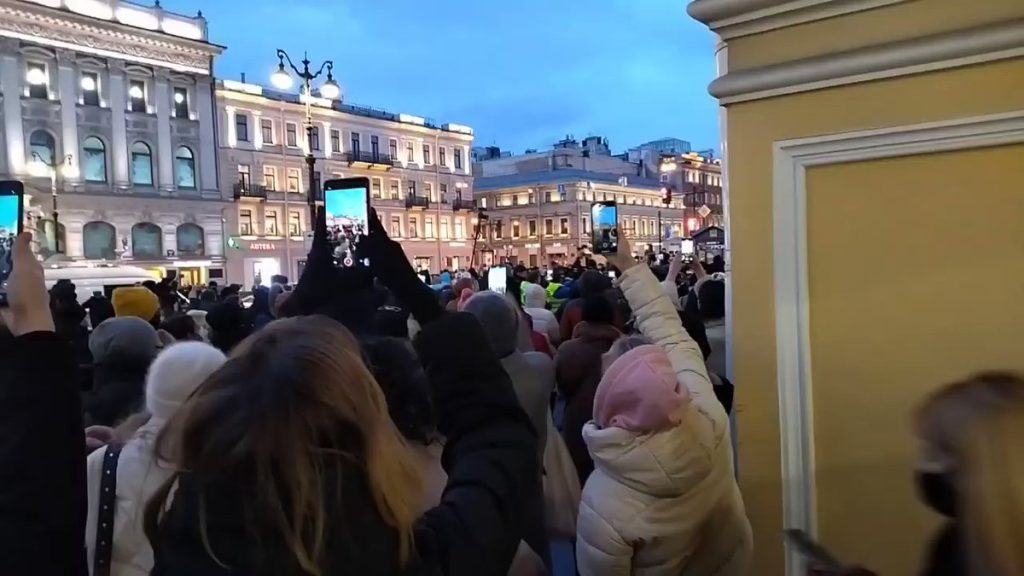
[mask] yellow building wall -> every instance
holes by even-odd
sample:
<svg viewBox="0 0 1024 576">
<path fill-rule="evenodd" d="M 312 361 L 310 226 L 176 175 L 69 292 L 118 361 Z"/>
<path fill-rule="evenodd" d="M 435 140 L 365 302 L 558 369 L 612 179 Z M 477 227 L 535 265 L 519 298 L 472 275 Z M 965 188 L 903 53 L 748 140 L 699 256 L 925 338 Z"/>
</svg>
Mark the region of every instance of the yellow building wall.
<svg viewBox="0 0 1024 576">
<path fill-rule="evenodd" d="M 1024 109 L 1024 60 L 1018 59 L 730 105 L 728 111 L 730 214 L 732 257 L 734 374 L 738 389 L 740 477 L 748 512 L 755 532 L 756 575 L 783 575 L 781 463 L 775 340 L 772 245 L 772 143 L 778 140 L 919 123 Z M 970 223 L 969 205 L 984 212 L 989 192 L 968 178 L 958 182 L 964 203 L 964 226 Z M 962 375 L 964 366 L 937 352 L 928 373 L 915 377 L 923 381 L 930 373 L 943 375 L 932 384 L 936 385 Z M 874 249 L 862 243 L 872 235 L 874 224 L 869 220 L 863 224 L 856 242 L 866 250 Z M 889 381 L 862 383 L 881 396 L 893 385 Z M 822 521 L 825 538 L 835 538 L 834 523 L 827 518 Z M 842 544 L 842 550 L 853 555 L 862 551 L 858 544 Z M 864 369 L 877 370 L 891 359 L 880 359 Z M 866 181 L 867 175 L 854 171 L 852 182 Z M 945 238 L 934 238 L 935 250 L 943 249 Z M 910 500 L 906 509 L 917 515 L 922 514 Z M 906 468 L 892 470 L 891 477 L 902 476 Z M 1024 182 L 1016 180 L 1016 191 L 1022 190 Z M 900 397 L 892 401 L 904 404 L 908 399 Z M 981 222 L 985 212 L 974 215 Z M 876 529 L 887 532 L 881 522 Z"/>
<path fill-rule="evenodd" d="M 1024 17 L 1024 0 L 907 0 L 900 3 L 834 18 L 812 22 L 729 40 L 729 71 L 733 72 L 745 69 L 835 53 L 859 48 L 1001 22 Z"/>
<path fill-rule="evenodd" d="M 842 558 L 858 561 L 882 574 L 916 574 L 940 518 L 918 502 L 912 476 L 918 448 L 912 433 L 911 412 L 926 394 L 947 383 L 980 370 L 1009 369 L 1024 372 L 1019 338 L 1024 314 L 1024 145 L 1018 145 L 812 168 L 807 174 L 808 255 L 814 428 L 819 537 Z"/>
</svg>

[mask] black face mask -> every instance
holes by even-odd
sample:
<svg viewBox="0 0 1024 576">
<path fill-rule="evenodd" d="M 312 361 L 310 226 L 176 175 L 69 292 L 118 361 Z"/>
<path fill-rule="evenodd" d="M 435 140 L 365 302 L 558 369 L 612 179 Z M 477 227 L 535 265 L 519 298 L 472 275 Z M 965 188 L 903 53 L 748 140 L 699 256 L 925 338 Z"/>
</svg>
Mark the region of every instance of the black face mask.
<svg viewBox="0 0 1024 576">
<path fill-rule="evenodd" d="M 957 518 L 957 493 L 951 473 L 916 472 L 916 480 L 920 496 L 928 506 L 937 512 L 950 518 Z"/>
</svg>

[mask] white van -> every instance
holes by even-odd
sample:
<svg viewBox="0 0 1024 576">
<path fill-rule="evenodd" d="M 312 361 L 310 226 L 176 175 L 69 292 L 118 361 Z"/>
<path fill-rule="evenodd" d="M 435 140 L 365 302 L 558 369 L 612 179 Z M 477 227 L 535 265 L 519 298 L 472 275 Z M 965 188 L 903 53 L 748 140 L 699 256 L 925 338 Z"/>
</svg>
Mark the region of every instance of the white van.
<svg viewBox="0 0 1024 576">
<path fill-rule="evenodd" d="M 152 280 L 157 282 L 159 279 L 156 273 L 137 267 L 136 266 L 73 266 L 53 268 L 44 268 L 44 276 L 47 289 L 51 288 L 58 280 L 67 279 L 76 285 L 76 293 L 79 303 L 83 303 L 96 293 L 102 294 L 109 299 L 113 290 L 118 287 L 139 285 L 143 282 Z"/>
</svg>

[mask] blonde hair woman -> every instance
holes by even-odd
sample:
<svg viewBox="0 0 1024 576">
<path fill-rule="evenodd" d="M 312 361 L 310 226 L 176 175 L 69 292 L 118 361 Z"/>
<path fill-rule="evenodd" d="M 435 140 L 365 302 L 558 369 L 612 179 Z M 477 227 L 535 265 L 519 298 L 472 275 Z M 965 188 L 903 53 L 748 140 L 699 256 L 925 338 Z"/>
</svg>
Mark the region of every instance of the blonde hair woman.
<svg viewBox="0 0 1024 576">
<path fill-rule="evenodd" d="M 157 440 L 160 455 L 180 465 L 172 512 L 163 518 L 164 527 L 176 527 L 202 542 L 207 558 L 193 559 L 170 542 L 166 550 L 167 567 L 176 567 L 180 562 L 209 561 L 248 574 L 325 574 L 323 566 L 359 557 L 366 550 L 386 551 L 400 565 L 410 558 L 421 483 L 408 457 L 407 446 L 389 418 L 384 396 L 361 359 L 358 343 L 342 325 L 321 316 L 278 321 L 237 346 L 227 363 L 197 391 Z M 159 506 L 167 499 L 169 486 L 150 503 Z M 356 520 L 350 528 L 340 529 L 340 518 Z M 162 548 L 154 547 L 159 568 Z"/>
<path fill-rule="evenodd" d="M 462 315 L 430 321 L 417 344 L 438 411 L 438 428 L 448 439 L 443 458 L 450 478 L 440 505 L 419 518 L 423 483 L 409 449 L 389 416 L 384 395 L 368 369 L 355 339 L 340 323 L 318 316 L 278 320 L 236 346 L 227 363 L 198 390 L 157 440 L 162 454 L 181 467 L 174 480 L 151 501 L 147 514 L 147 533 L 154 545 L 155 573 L 161 576 L 257 575 L 369 576 L 407 574 L 423 568 L 426 573 L 487 574 L 507 570 L 520 540 L 524 504 L 540 496 L 531 492 L 538 474 L 531 429 L 478 324 Z"/>
<path fill-rule="evenodd" d="M 967 551 L 972 547 L 964 535 L 976 536 L 964 522 L 979 522 L 977 516 L 971 521 L 966 514 L 984 514 L 992 496 L 979 493 L 978 482 L 996 482 L 997 474 L 1011 474 L 1015 458 L 1006 457 L 1004 463 L 994 463 L 990 457 L 993 450 L 1011 450 L 1015 444 L 1018 452 L 1024 451 L 1021 438 L 986 436 L 996 424 L 993 418 L 1007 408 L 1024 405 L 1024 380 L 1012 373 L 989 372 L 980 374 L 943 387 L 928 397 L 917 410 L 915 426 L 921 446 L 916 476 L 920 496 L 929 507 L 950 520 L 938 533 L 932 545 L 922 574 L 926 576 L 975 574 L 970 567 L 979 562 L 987 562 L 987 555 L 974 559 Z M 998 505 L 1006 507 L 1006 512 L 1013 510 L 1012 501 L 1005 493 L 1006 501 Z M 982 572 L 976 573 L 997 576 L 1020 573 Z"/>
<path fill-rule="evenodd" d="M 964 449 L 963 478 L 964 492 L 963 521 L 968 541 L 968 563 L 972 574 L 998 576 L 1014 576 L 1024 574 L 1024 549 L 1021 545 L 1021 539 L 1024 534 L 1024 401 L 1017 401 L 999 409 L 989 416 L 981 419 L 970 428 Z"/>
</svg>

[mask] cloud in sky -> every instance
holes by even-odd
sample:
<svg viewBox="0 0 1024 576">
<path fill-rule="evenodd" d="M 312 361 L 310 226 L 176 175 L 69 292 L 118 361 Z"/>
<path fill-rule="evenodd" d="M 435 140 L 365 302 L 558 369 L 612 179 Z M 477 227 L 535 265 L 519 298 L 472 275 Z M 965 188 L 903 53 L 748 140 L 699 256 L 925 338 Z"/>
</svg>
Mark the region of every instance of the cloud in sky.
<svg viewBox="0 0 1024 576">
<path fill-rule="evenodd" d="M 353 0 L 246 0 L 164 0 L 166 9 L 183 12 L 202 10 L 209 21 L 211 40 L 229 47 L 215 68 L 219 77 L 236 78 L 246 72 L 248 81 L 265 83 L 276 66 L 275 48 L 283 48 L 296 59 L 306 50 L 315 64 L 332 58 L 347 101 L 474 126 L 479 143 L 516 151 L 529 147 L 545 147 L 569 133 L 579 137 L 594 134 L 607 136 L 615 150 L 665 136 L 685 138 L 701 149 L 718 145 L 718 109 L 705 89 L 714 76 L 714 42 L 711 33 L 687 16 L 682 0 L 451 0 L 446 2 Z"/>
</svg>

